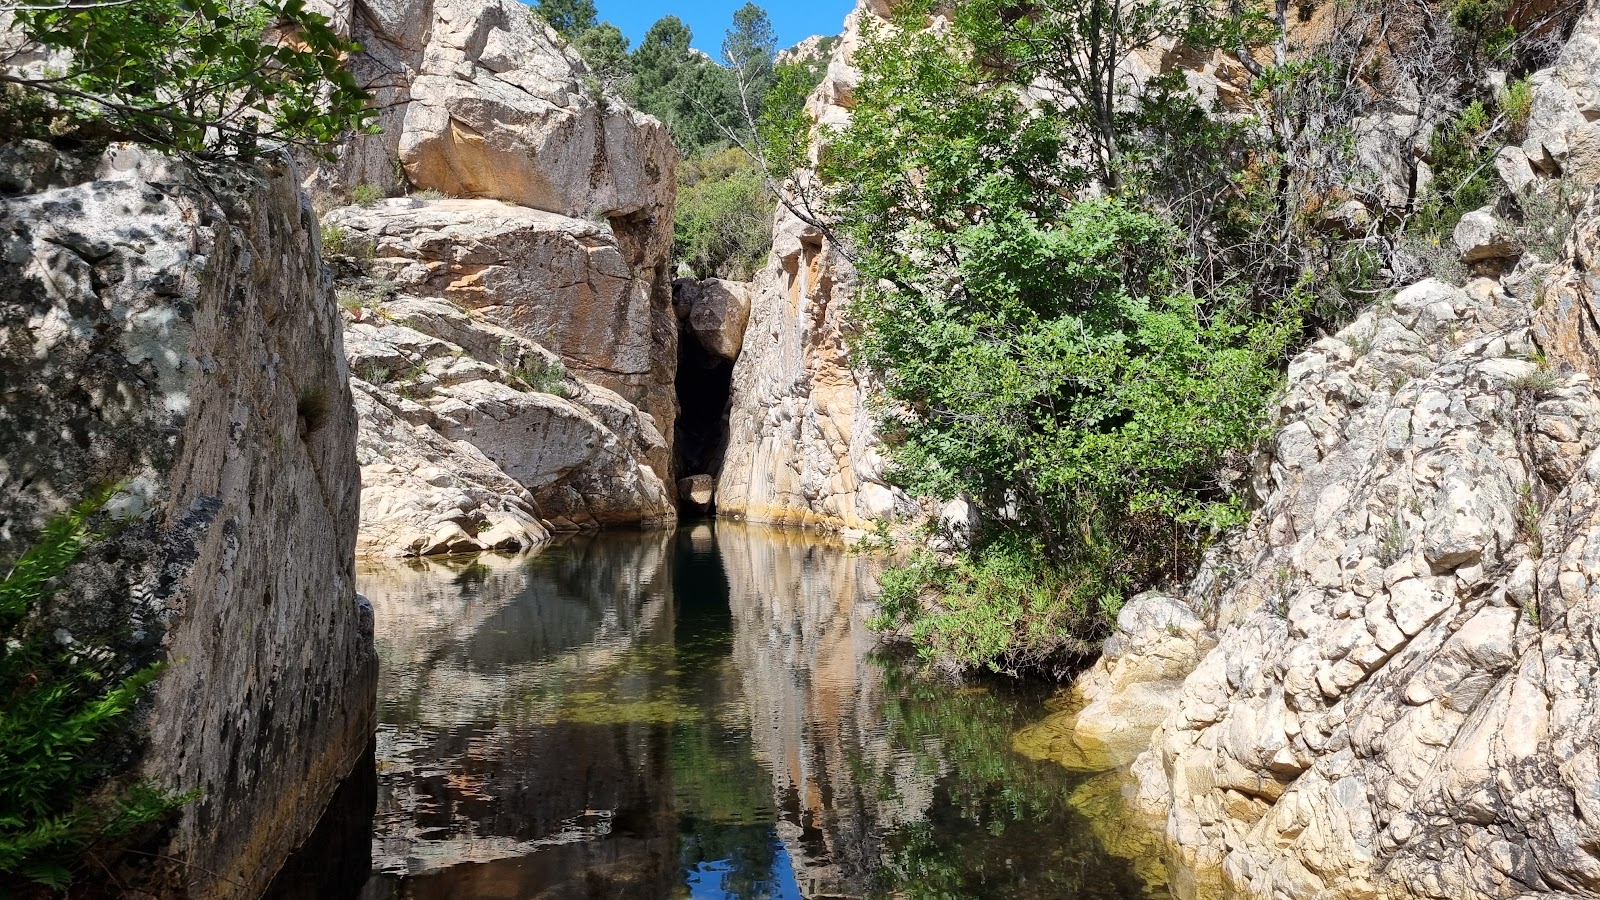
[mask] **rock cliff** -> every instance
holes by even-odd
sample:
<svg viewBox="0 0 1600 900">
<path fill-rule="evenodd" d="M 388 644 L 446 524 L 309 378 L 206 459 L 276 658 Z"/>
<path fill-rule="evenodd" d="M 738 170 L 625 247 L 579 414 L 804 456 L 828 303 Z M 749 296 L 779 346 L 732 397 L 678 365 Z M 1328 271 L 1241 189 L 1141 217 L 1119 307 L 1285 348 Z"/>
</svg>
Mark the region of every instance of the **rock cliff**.
<svg viewBox="0 0 1600 900">
<path fill-rule="evenodd" d="M 1497 280 L 1481 276 L 1460 287 L 1432 280 L 1413 285 L 1297 357 L 1255 488 L 1265 504 L 1180 597 L 1139 597 L 1125 609 L 1104 657 L 1077 688 L 1085 706 L 1056 724 L 1057 754 L 1086 766 L 1132 762 L 1138 806 L 1159 823 L 1181 871 L 1179 895 L 1335 900 L 1382 897 L 1477 898 L 1594 896 L 1600 889 L 1599 772 L 1593 737 L 1600 720 L 1593 688 L 1600 666 L 1593 640 L 1600 513 L 1593 266 L 1600 251 L 1600 203 L 1570 148 L 1582 145 L 1596 81 L 1589 71 L 1600 14 L 1590 9 L 1554 70 L 1536 76 L 1535 110 L 1571 109 L 1575 116 L 1534 116 L 1528 146 L 1539 148 L 1538 175 L 1565 174 L 1565 191 L 1588 198 L 1555 266 L 1529 248 L 1501 248 L 1522 259 Z M 1561 186 L 1504 166 L 1512 190 L 1560 193 Z M 1457 233 L 1464 259 L 1485 245 Z"/>
<path fill-rule="evenodd" d="M 916 514 L 917 506 L 885 481 L 873 420 L 867 408 L 867 386 L 850 365 L 844 332 L 845 310 L 854 276 L 852 267 L 820 230 L 781 205 L 776 213 L 773 250 L 751 288 L 751 309 L 741 351 L 733 373 L 728 443 L 716 490 L 718 515 L 758 522 L 869 530 L 879 519 Z M 853 86 L 860 75 L 849 63 L 859 42 L 861 17 L 887 15 L 886 4 L 864 1 L 846 20 L 845 32 L 836 45 L 823 82 L 809 98 L 808 111 L 820 125 L 838 125 L 848 120 Z"/>
<path fill-rule="evenodd" d="M 532 546 L 553 530 L 670 520 L 675 514 L 672 449 L 678 409 L 674 386 L 678 351 L 668 266 L 677 156 L 663 125 L 602 94 L 580 59 L 522 4 L 506 0 L 392 0 L 380 4 L 332 4 L 330 11 L 364 47 L 350 65 L 375 91 L 383 134 L 354 137 L 307 182 L 321 204 L 337 207 L 324 218 L 339 265 L 342 302 L 351 315 L 349 352 L 362 424 L 363 551 L 402 555 Z"/>
<path fill-rule="evenodd" d="M 367 750 L 373 727 L 375 676 L 371 612 L 355 594 L 353 567 L 359 484 L 353 449 L 356 433 L 332 285 L 321 262 L 314 214 L 288 162 L 272 160 L 247 169 L 190 165 L 125 146 L 94 157 L 68 157 L 34 141 L 0 145 L 0 477 L 0 558 L 13 559 L 37 537 L 43 524 L 101 486 L 121 485 L 107 509 L 118 524 L 80 562 L 45 614 L 58 623 L 57 639 L 138 663 L 167 661 L 138 718 L 135 774 L 171 791 L 195 791 L 161 852 L 183 867 L 122 874 L 162 897 L 252 898 L 260 895 L 292 850 L 308 837 L 335 787 Z"/>
</svg>

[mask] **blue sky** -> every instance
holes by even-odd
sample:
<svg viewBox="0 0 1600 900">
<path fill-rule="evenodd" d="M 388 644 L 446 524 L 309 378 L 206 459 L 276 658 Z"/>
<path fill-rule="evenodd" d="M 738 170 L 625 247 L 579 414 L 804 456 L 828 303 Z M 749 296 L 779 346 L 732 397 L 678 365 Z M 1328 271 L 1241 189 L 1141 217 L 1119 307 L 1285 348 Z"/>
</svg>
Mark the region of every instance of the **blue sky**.
<svg viewBox="0 0 1600 900">
<path fill-rule="evenodd" d="M 694 35 L 694 46 L 719 59 L 723 35 L 731 24 L 733 12 L 747 0 L 667 0 L 663 2 L 637 2 L 633 0 L 595 0 L 599 17 L 618 26 L 635 47 L 654 22 L 666 15 L 676 15 L 688 25 Z M 778 36 L 780 50 L 814 34 L 832 35 L 841 32 L 844 18 L 855 5 L 854 0 L 754 0 L 768 12 Z"/>
</svg>

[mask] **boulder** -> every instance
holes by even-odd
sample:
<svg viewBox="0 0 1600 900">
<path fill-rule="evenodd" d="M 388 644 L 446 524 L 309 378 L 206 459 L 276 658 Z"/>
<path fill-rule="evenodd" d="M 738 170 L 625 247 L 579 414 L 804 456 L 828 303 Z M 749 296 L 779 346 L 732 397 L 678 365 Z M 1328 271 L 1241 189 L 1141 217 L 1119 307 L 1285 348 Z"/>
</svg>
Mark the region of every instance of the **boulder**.
<svg viewBox="0 0 1600 900">
<path fill-rule="evenodd" d="M 701 474 L 680 480 L 678 486 L 680 497 L 684 503 L 699 512 L 708 512 L 712 507 L 715 490 L 715 477 Z"/>
<path fill-rule="evenodd" d="M 1520 243 L 1512 231 L 1496 216 L 1492 207 L 1485 207 L 1463 215 L 1453 232 L 1453 240 L 1463 262 L 1470 264 L 1514 258 L 1522 253 Z"/>
<path fill-rule="evenodd" d="M 709 279 L 700 283 L 698 292 L 689 312 L 688 322 L 695 336 L 707 351 L 730 361 L 736 360 L 742 347 L 751 307 L 750 285 L 716 279 Z"/>
<path fill-rule="evenodd" d="M 1511 193 L 1518 194 L 1524 191 L 1537 177 L 1525 152 L 1518 146 L 1508 146 L 1501 149 L 1495 159 L 1496 170 L 1502 182 Z"/>
<path fill-rule="evenodd" d="M 350 253 L 361 260 L 367 272 L 414 296 L 437 298 L 470 313 L 474 320 L 495 326 L 554 351 L 568 371 L 615 392 L 651 416 L 669 445 L 677 411 L 674 385 L 676 341 L 669 298 L 657 295 L 652 271 L 642 273 L 631 265 L 617 233 L 610 225 L 489 200 L 401 198 L 334 210 L 324 221 L 342 235 Z M 656 474 L 668 477 L 664 459 Z"/>
<path fill-rule="evenodd" d="M 361 548 L 366 553 L 403 556 L 496 549 L 526 549 L 546 541 L 551 531 L 624 524 L 658 524 L 674 517 L 672 498 L 657 470 L 669 466 L 670 450 L 650 417 L 610 390 L 566 374 L 555 354 L 513 332 L 488 323 L 443 300 L 402 295 L 375 301 L 375 314 L 349 326 L 344 348 L 357 379 L 357 405 L 362 425 L 358 452 L 364 485 Z"/>
</svg>

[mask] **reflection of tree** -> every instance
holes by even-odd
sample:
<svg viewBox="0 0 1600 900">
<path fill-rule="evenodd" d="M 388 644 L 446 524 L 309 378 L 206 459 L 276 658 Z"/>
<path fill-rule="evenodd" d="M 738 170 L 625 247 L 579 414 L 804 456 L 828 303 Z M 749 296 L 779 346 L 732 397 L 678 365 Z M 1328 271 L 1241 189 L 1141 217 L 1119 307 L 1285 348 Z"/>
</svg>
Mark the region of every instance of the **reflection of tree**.
<svg viewBox="0 0 1600 900">
<path fill-rule="evenodd" d="M 1145 887 L 1126 862 L 1108 857 L 1086 819 L 1070 804 L 1071 787 L 1061 767 L 1028 759 L 1011 749 L 1014 731 L 1043 711 L 1041 699 L 1013 686 L 973 687 L 961 690 L 922 679 L 896 658 L 875 657 L 884 684 L 882 711 L 887 743 L 916 761 L 915 770 L 938 773 L 925 817 L 895 829 L 885 841 L 885 862 L 873 892 L 905 897 L 975 898 L 988 897 L 1094 900 L 1145 897 Z M 864 758 L 864 768 L 874 776 L 880 793 L 893 794 L 898 772 L 876 769 Z"/>
</svg>

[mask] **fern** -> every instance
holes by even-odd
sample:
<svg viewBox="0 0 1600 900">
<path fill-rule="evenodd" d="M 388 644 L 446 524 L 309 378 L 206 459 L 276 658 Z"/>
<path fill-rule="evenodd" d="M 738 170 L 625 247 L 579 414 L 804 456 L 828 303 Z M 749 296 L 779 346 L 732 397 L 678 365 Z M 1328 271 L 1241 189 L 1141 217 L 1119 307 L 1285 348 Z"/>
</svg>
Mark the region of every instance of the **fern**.
<svg viewBox="0 0 1600 900">
<path fill-rule="evenodd" d="M 21 877 L 58 890 L 69 886 L 85 850 L 93 844 L 127 835 L 140 826 L 156 821 L 193 798 L 188 795 L 172 795 L 147 784 L 135 784 L 108 800 L 93 798 L 95 790 L 115 765 L 114 746 L 143 690 L 161 673 L 161 663 L 147 665 L 119 678 L 116 660 L 96 666 L 44 634 L 28 634 L 30 619 L 50 601 L 56 582 L 100 535 L 89 526 L 110 493 L 101 491 L 49 525 L 0 581 L 0 710 L 0 850 L 0 877 Z"/>
</svg>

